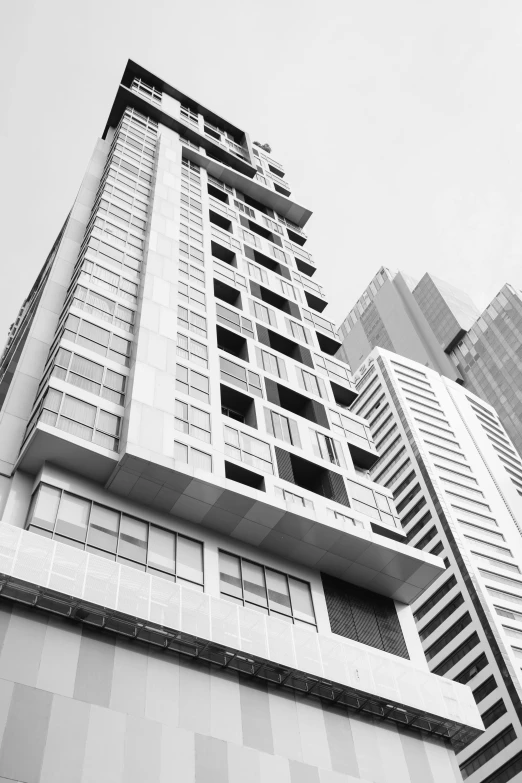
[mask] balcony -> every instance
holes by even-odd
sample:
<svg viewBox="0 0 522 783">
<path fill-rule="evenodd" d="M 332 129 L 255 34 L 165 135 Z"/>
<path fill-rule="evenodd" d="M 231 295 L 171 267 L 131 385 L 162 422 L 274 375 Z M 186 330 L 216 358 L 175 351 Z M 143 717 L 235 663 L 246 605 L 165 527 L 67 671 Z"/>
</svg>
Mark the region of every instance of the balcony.
<svg viewBox="0 0 522 783">
<path fill-rule="evenodd" d="M 437 676 L 404 660 L 350 640 L 287 623 L 209 595 L 192 591 L 172 582 L 0 522 L 0 594 L 3 600 L 21 603 L 97 628 L 164 649 L 166 654 L 176 653 L 239 672 L 244 676 L 281 686 L 291 692 L 306 694 L 386 722 L 393 726 L 401 725 L 449 740 L 457 750 L 480 733 L 482 723 L 470 689 L 458 683 Z"/>
</svg>

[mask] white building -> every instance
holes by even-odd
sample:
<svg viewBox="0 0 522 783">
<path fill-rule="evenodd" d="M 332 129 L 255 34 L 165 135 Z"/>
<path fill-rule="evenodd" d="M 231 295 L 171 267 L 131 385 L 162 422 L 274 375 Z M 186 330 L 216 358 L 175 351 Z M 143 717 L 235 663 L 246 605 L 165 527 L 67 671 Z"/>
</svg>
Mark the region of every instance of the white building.
<svg viewBox="0 0 522 783">
<path fill-rule="evenodd" d="M 422 365 L 382 349 L 375 349 L 357 373 L 357 385 L 360 395 L 352 410 L 368 419 L 380 458 L 371 469 L 370 477 L 392 491 L 409 543 L 416 549 L 442 557 L 448 568 L 411 604 L 430 669 L 437 674 L 470 685 L 487 730 L 457 754 L 463 777 L 473 783 L 496 783 L 521 778 L 522 764 L 522 569 L 522 499 L 517 491 L 517 473 L 522 474 L 522 465 L 493 408 L 457 384 Z"/>
<path fill-rule="evenodd" d="M 357 395 L 348 366 L 333 358 L 341 343 L 332 323 L 321 315 L 326 303 L 302 229 L 311 213 L 292 198 L 283 167 L 241 129 L 129 61 L 108 120 L 66 224 L 12 330 L 1 363 L 0 476 L 0 686 L 3 690 L 0 779 L 33 782 L 146 781 L 300 783 L 459 781 L 454 751 L 483 728 L 469 688 L 429 673 L 409 606 L 445 568 L 441 559 L 407 546 L 389 490 L 373 483 L 365 472 L 378 457 L 367 424 L 346 409 Z"/>
</svg>

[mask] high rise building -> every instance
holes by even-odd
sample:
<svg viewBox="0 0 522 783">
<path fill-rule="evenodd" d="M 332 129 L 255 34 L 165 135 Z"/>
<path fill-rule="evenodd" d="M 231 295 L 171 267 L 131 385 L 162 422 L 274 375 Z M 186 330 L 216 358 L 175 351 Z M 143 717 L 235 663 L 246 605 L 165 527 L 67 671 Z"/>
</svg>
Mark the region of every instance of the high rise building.
<svg viewBox="0 0 522 783">
<path fill-rule="evenodd" d="M 339 355 L 355 369 L 364 361 L 375 347 L 381 347 L 418 362 L 460 383 L 493 406 L 518 453 L 522 455 L 522 357 L 519 350 L 522 337 L 522 293 L 507 283 L 481 314 L 467 294 L 427 273 L 417 283 L 403 273 L 391 271 L 382 267 L 340 327 L 344 345 Z"/>
<path fill-rule="evenodd" d="M 326 303 L 302 229 L 311 213 L 292 198 L 282 164 L 240 128 L 129 61 L 107 122 L 67 221 L 13 327 L 2 360 L 0 431 L 0 666 L 1 712 L 0 779 L 26 783 L 168 781 L 207 783 L 337 783 L 355 781 L 452 783 L 460 778 L 454 750 L 471 741 L 483 727 L 469 687 L 429 672 L 409 606 L 445 570 L 441 558 L 407 545 L 389 489 L 375 484 L 366 472 L 378 457 L 366 422 L 346 409 L 358 395 L 348 366 L 334 357 L 341 340 L 322 312 Z"/>
<path fill-rule="evenodd" d="M 458 342 L 471 327 L 480 314 L 477 308 L 469 296 L 464 292 L 426 272 L 412 291 L 413 296 L 443 349 L 445 353 L 449 353 L 454 345 Z"/>
<path fill-rule="evenodd" d="M 522 293 L 507 283 L 452 350 L 450 356 L 463 379 L 465 386 L 493 406 L 518 453 L 522 454 L 522 334 Z M 506 462 L 507 468 L 517 475 L 517 469 L 513 464 L 512 450 L 499 443 L 499 449 L 504 450 L 501 458 Z M 519 485 L 522 494 L 522 475 L 518 475 Z"/>
<path fill-rule="evenodd" d="M 473 783 L 497 783 L 522 778 L 522 500 L 510 466 L 502 456 L 508 450 L 518 475 L 522 466 L 494 409 L 468 390 L 420 364 L 381 349 L 374 349 L 355 377 L 360 394 L 350 410 L 368 420 L 380 458 L 370 469 L 370 478 L 391 491 L 408 541 L 413 548 L 443 557 L 447 568 L 411 605 L 431 672 L 470 685 L 487 730 L 456 754 L 463 778 Z"/>
<path fill-rule="evenodd" d="M 355 370 L 364 361 L 375 347 L 380 347 L 410 358 L 454 380 L 460 380 L 460 375 L 446 354 L 440 338 L 454 340 L 457 335 L 461 336 L 462 312 L 472 306 L 467 302 L 461 304 L 453 288 L 449 298 L 445 285 L 426 274 L 418 284 L 405 274 L 382 267 L 342 323 L 339 330 L 343 340 L 343 345 L 340 354 Z"/>
</svg>

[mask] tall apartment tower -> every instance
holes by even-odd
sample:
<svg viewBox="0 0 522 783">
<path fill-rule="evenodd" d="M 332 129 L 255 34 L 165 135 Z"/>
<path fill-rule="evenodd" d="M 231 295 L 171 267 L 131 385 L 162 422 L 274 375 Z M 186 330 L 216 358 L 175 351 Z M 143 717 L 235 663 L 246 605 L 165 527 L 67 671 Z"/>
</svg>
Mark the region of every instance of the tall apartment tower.
<svg viewBox="0 0 522 783">
<path fill-rule="evenodd" d="M 509 284 L 506 284 L 452 350 L 450 356 L 458 372 L 464 380 L 465 386 L 493 406 L 518 453 L 522 455 L 522 357 L 521 353 L 522 333 L 522 293 Z M 506 469 L 516 472 L 511 451 L 500 444 L 498 449 L 503 449 L 502 459 L 506 464 Z M 518 484 L 522 495 L 522 479 Z"/>
<path fill-rule="evenodd" d="M 457 339 L 464 334 L 462 322 L 467 323 L 468 310 L 474 307 L 470 301 L 461 302 L 455 290 L 427 275 L 417 284 L 405 274 L 382 267 L 342 323 L 339 330 L 344 342 L 340 355 L 356 370 L 374 348 L 379 347 L 408 357 L 454 380 L 461 379 L 458 371 L 447 355 L 443 343 Z"/>
<path fill-rule="evenodd" d="M 373 480 L 391 490 L 410 546 L 443 558 L 447 568 L 411 605 L 431 672 L 470 686 L 487 730 L 458 752 L 457 757 L 463 778 L 473 783 L 497 783 L 522 778 L 522 501 L 518 489 L 522 466 L 496 413 L 492 407 L 461 386 L 418 363 L 381 349 L 375 349 L 356 375 L 359 396 L 350 410 L 368 420 L 380 457 L 368 473 Z M 503 452 L 509 452 L 515 466 L 513 470 L 505 463 Z"/>
<path fill-rule="evenodd" d="M 31 783 L 143 783 L 227 783 L 458 782 L 455 751 L 482 731 L 480 716 L 468 686 L 430 674 L 409 606 L 445 569 L 441 558 L 406 545 L 390 490 L 374 483 L 366 472 L 378 457 L 366 422 L 346 409 L 358 395 L 347 365 L 333 358 L 341 343 L 333 325 L 321 315 L 326 304 L 302 230 L 311 213 L 292 198 L 282 166 L 240 128 L 129 61 L 109 117 L 67 221 L 11 332 L 2 363 L 0 551 L 0 779 Z"/>
</svg>

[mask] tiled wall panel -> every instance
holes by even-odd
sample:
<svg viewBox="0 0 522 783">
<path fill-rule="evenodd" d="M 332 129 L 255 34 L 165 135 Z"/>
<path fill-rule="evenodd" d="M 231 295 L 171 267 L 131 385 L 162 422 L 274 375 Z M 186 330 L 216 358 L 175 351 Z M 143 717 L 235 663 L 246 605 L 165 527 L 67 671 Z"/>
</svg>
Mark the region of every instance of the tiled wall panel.
<svg viewBox="0 0 522 783">
<path fill-rule="evenodd" d="M 0 602 L 0 779 L 30 783 L 172 783 L 175 779 L 187 783 L 338 783 L 455 783 L 460 779 L 449 749 L 443 744 L 388 727 L 305 698 L 254 683 L 233 672 L 224 672 L 63 620 Z"/>
</svg>

